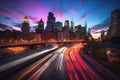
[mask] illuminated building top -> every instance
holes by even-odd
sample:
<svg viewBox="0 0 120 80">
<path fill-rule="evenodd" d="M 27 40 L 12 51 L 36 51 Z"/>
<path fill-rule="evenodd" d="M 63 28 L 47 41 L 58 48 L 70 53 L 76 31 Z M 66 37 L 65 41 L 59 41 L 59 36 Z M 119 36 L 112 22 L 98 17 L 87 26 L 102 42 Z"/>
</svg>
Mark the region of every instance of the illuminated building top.
<svg viewBox="0 0 120 80">
<path fill-rule="evenodd" d="M 25 16 L 23 21 L 27 23 L 29 22 L 28 18 L 29 17 Z"/>
</svg>

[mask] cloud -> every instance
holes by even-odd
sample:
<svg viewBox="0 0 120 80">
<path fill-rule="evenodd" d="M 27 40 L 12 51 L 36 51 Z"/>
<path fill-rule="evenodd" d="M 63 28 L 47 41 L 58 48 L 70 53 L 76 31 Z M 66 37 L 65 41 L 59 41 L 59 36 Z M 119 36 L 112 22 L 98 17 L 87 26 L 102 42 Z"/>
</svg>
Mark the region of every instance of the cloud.
<svg viewBox="0 0 120 80">
<path fill-rule="evenodd" d="M 76 21 L 80 21 L 83 20 L 87 17 L 91 15 L 91 12 L 89 12 L 84 14 Z"/>
<path fill-rule="evenodd" d="M 18 1 L 15 0 L 15 2 L 18 6 L 19 7 L 19 11 L 18 11 L 22 16 L 23 14 L 23 19 L 24 17 L 24 16 L 28 16 L 30 22 L 35 23 L 36 23 L 42 18 L 45 23 L 47 20 L 47 16 L 45 16 L 49 13 L 47 12 L 51 10 L 48 10 L 51 8 L 47 6 L 49 5 L 43 5 L 42 2 L 31 0 L 29 2 L 29 3 L 26 1 L 25 0 L 26 5 L 23 4 L 25 3 Z M 35 4 L 34 5 L 34 6 L 31 5 Z M 32 6 L 32 7 L 31 8 L 31 6 Z"/>
<path fill-rule="evenodd" d="M 108 27 L 110 24 L 110 18 L 108 18 L 106 19 L 102 22 L 99 24 L 93 26 L 92 28 L 101 29 Z"/>
<path fill-rule="evenodd" d="M 79 0 L 79 3 L 78 8 L 80 9 L 86 2 L 86 0 Z"/>
<path fill-rule="evenodd" d="M 76 11 L 73 9 L 70 10 L 70 11 L 73 15 L 77 15 L 77 11 Z"/>
<path fill-rule="evenodd" d="M 13 12 L 11 11 L 6 9 L 0 8 L 0 14 L 4 14 L 2 15 L 7 16 L 10 18 L 19 19 L 21 19 L 22 16 L 21 15 L 16 13 L 17 12 Z"/>
<path fill-rule="evenodd" d="M 29 15 L 27 15 L 28 17 L 31 21 L 32 22 L 34 23 L 38 22 L 38 18 L 37 17 L 33 17 Z"/>
<path fill-rule="evenodd" d="M 1 31 L 10 30 L 11 30 L 12 32 L 13 28 L 1 23 L 0 24 L 0 29 Z"/>
<path fill-rule="evenodd" d="M 4 18 L 8 20 L 13 20 L 9 17 L 5 16 Z"/>
<path fill-rule="evenodd" d="M 97 4 L 91 9 L 85 13 L 81 16 L 79 18 L 77 21 L 80 21 L 85 19 L 95 12 L 96 11 L 101 9 L 105 7 L 105 5 L 106 7 L 109 2 L 107 1 L 101 2 L 103 1 L 100 2 Z"/>
<path fill-rule="evenodd" d="M 110 18 L 108 18 L 106 19 L 101 23 L 96 25 L 91 28 L 92 34 L 94 34 L 101 33 L 101 32 L 103 29 L 106 33 L 110 24 Z"/>
<path fill-rule="evenodd" d="M 63 15 L 62 11 L 56 11 L 58 10 L 54 11 L 55 16 L 57 19 L 61 19 L 63 16 Z"/>
<path fill-rule="evenodd" d="M 100 16 L 96 19 L 100 20 L 104 18 L 103 16 Z"/>
<path fill-rule="evenodd" d="M 13 26 L 20 27 L 22 26 L 22 23 L 13 23 Z"/>
</svg>

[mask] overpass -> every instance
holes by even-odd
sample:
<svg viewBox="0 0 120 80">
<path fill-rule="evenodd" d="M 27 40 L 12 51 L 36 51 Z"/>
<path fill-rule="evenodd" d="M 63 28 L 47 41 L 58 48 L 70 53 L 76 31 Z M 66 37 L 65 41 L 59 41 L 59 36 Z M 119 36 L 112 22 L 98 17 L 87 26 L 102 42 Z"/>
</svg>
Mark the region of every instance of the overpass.
<svg viewBox="0 0 120 80">
<path fill-rule="evenodd" d="M 84 42 L 86 40 L 82 39 L 79 39 L 81 40 L 73 40 L 59 41 L 46 41 L 36 42 L 32 42 L 18 43 L 4 43 L 0 44 L 0 48 L 14 47 L 19 46 L 28 46 L 32 47 L 38 45 L 51 45 L 55 43 L 57 44 L 66 43 L 75 43 Z"/>
</svg>

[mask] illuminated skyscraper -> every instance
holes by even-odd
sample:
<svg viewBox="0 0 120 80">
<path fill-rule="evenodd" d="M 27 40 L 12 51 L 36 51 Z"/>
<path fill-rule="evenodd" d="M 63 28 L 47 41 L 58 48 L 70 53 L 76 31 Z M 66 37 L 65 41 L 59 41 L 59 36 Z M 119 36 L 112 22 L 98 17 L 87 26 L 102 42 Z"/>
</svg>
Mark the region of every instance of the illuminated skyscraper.
<svg viewBox="0 0 120 80">
<path fill-rule="evenodd" d="M 29 25 L 29 21 L 27 16 L 25 16 L 23 20 L 22 26 L 21 31 L 22 29 L 22 35 L 23 39 L 29 39 L 29 29 L 30 29 Z"/>
<path fill-rule="evenodd" d="M 55 22 L 56 20 L 53 13 L 51 12 L 48 13 L 48 18 L 46 30 L 50 31 L 54 31 L 55 29 Z"/>
<path fill-rule="evenodd" d="M 29 21 L 27 16 L 25 16 L 23 20 L 22 27 L 21 29 L 23 34 L 28 34 L 29 32 L 29 28 L 30 30 L 29 25 Z"/>
</svg>

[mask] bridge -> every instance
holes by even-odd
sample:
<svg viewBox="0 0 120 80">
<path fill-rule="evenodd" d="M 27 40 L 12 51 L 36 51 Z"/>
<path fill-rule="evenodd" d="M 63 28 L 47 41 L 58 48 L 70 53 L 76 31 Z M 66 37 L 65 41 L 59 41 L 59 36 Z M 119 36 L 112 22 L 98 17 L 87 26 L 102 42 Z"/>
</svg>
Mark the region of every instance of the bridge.
<svg viewBox="0 0 120 80">
<path fill-rule="evenodd" d="M 86 40 L 82 39 L 79 39 L 81 40 L 71 40 L 57 41 L 46 41 L 36 42 L 32 42 L 18 43 L 4 43 L 0 44 L 0 48 L 14 47 L 19 46 L 28 46 L 33 47 L 37 45 L 46 45 L 44 46 L 57 44 L 66 43 L 75 43 L 84 42 Z"/>
</svg>

